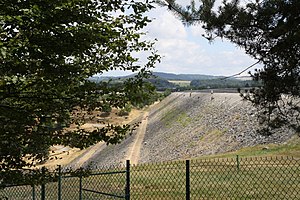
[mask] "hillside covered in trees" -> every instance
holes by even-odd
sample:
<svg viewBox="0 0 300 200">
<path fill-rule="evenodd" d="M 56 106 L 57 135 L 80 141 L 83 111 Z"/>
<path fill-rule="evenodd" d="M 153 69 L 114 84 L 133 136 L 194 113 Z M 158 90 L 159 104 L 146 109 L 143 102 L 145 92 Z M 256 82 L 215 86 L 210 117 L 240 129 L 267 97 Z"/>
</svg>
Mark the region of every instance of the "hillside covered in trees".
<svg viewBox="0 0 300 200">
<path fill-rule="evenodd" d="M 250 80 L 229 79 L 222 79 L 218 78 L 216 79 L 199 80 L 195 80 L 191 81 L 190 86 L 195 89 L 217 88 L 239 88 L 256 87 L 260 85 L 260 83 L 256 81 Z"/>
<path fill-rule="evenodd" d="M 175 91 L 194 90 L 209 89 L 228 88 L 232 88 L 236 89 L 241 88 L 257 87 L 261 85 L 261 83 L 257 81 L 252 80 L 248 80 L 249 78 L 245 80 L 241 78 L 228 78 L 220 76 L 205 75 L 197 74 L 177 74 L 157 72 L 153 72 L 151 77 L 146 80 L 155 86 L 156 90 L 160 91 L 164 91 L 168 89 Z M 125 80 L 134 76 L 133 74 L 128 76 L 118 77 L 93 77 L 90 79 L 96 82 L 107 81 L 111 80 L 111 83 L 120 83 Z M 187 83 L 184 86 L 179 82 L 184 81 Z"/>
</svg>

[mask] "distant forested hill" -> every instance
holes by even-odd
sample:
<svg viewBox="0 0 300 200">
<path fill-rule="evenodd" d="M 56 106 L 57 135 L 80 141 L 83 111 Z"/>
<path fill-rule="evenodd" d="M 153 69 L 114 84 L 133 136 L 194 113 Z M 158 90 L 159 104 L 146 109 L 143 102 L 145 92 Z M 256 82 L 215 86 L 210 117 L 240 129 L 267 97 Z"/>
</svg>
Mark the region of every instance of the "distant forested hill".
<svg viewBox="0 0 300 200">
<path fill-rule="evenodd" d="M 222 78 L 222 76 L 203 75 L 201 74 L 178 74 L 159 72 L 154 72 L 152 73 L 155 79 L 156 76 L 156 78 L 168 80 L 183 80 L 187 81 L 198 80 L 205 80 L 209 79 Z M 132 75 L 122 76 L 117 76 L 119 77 L 113 76 L 94 76 L 90 78 L 90 80 L 98 82 L 99 81 L 113 79 L 111 80 L 118 79 L 124 79 L 133 77 L 136 74 L 130 74 Z"/>
<path fill-rule="evenodd" d="M 157 77 L 158 78 L 152 78 L 147 80 L 150 82 L 155 86 L 158 91 L 162 91 L 168 89 L 176 89 L 177 86 L 173 83 L 169 82 L 168 80 Z"/>
<path fill-rule="evenodd" d="M 260 83 L 256 81 L 250 80 L 229 79 L 228 79 L 210 79 L 206 80 L 195 80 L 191 81 L 190 86 L 193 88 L 197 89 L 216 88 L 236 88 L 255 87 L 260 86 Z"/>
<path fill-rule="evenodd" d="M 170 80 L 184 80 L 188 81 L 197 80 L 203 80 L 208 79 L 221 78 L 221 76 L 204 75 L 200 74 L 177 74 L 169 73 L 157 72 L 153 72 L 153 75 L 163 79 Z"/>
<path fill-rule="evenodd" d="M 224 79 L 224 76 L 217 76 L 197 74 L 178 74 L 158 72 L 153 72 L 153 76 L 147 80 L 155 86 L 157 90 L 162 91 L 169 89 L 178 91 L 194 89 L 221 88 L 237 88 L 252 87 L 256 87 L 260 85 L 260 83 L 254 81 L 249 79 L 249 77 L 237 78 Z M 131 74 L 133 75 L 115 77 L 103 76 L 95 76 L 90 78 L 90 80 L 96 82 L 112 80 L 111 84 L 117 82 L 119 83 L 126 79 L 134 76 L 136 74 Z M 190 85 L 183 87 L 175 84 L 169 81 L 190 81 Z"/>
</svg>

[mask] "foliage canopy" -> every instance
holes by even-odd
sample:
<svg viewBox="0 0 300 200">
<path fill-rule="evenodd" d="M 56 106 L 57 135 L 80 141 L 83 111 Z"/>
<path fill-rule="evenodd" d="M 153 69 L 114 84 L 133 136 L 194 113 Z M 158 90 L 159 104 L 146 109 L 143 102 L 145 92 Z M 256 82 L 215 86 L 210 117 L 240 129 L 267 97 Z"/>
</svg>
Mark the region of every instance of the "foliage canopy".
<svg viewBox="0 0 300 200">
<path fill-rule="evenodd" d="M 262 87 L 252 89 L 246 98 L 259 108 L 260 112 L 259 116 L 263 123 L 267 125 L 264 131 L 266 133 L 284 125 L 288 125 L 299 132 L 300 128 L 300 107 L 299 103 L 300 89 L 300 0 L 264 0 L 248 1 L 242 4 L 239 0 L 224 0 L 220 6 L 216 8 L 215 4 L 215 0 L 199 0 L 199 2 L 191 1 L 190 5 L 186 7 L 181 6 L 176 0 L 159 0 L 158 3 L 169 8 L 174 13 L 181 18 L 186 25 L 201 24 L 206 31 L 205 37 L 211 41 L 217 37 L 224 38 L 243 48 L 247 54 L 256 59 L 264 67 L 251 74 L 254 79 L 263 82 Z"/>
<path fill-rule="evenodd" d="M 160 58 L 153 48 L 153 42 L 141 40 L 142 29 L 151 21 L 143 14 L 153 7 L 149 1 L 140 2 L 125 0 L 99 1 L 87 0 L 35 0 L 31 1 L 21 0 L 1 0 L 0 5 L 0 145 L 0 173 L 13 169 L 19 169 L 32 166 L 37 162 L 46 160 L 49 146 L 57 144 L 67 145 L 74 147 L 84 148 L 99 141 L 104 141 L 108 143 L 118 143 L 133 127 L 129 125 L 115 126 L 109 124 L 92 132 L 88 132 L 80 128 L 86 119 L 85 115 L 76 115 L 76 113 L 83 112 L 87 113 L 94 110 L 102 111 L 110 107 L 122 108 L 129 103 L 143 102 L 154 89 L 144 84 L 144 77 L 149 76 L 149 71 Z M 105 82 L 97 84 L 87 80 L 93 75 L 117 69 L 139 72 L 135 78 L 128 79 L 121 85 L 115 86 Z M 144 66 L 139 64 L 134 52 L 149 52 L 147 61 Z M 78 125 L 72 129 L 65 129 L 72 125 Z"/>
</svg>

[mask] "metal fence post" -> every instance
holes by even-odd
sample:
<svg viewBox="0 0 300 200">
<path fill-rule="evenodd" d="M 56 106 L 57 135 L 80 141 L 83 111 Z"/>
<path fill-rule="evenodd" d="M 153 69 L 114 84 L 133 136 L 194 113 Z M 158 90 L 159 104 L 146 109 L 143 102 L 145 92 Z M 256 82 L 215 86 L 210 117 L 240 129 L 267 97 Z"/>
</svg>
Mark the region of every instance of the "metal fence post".
<svg viewBox="0 0 300 200">
<path fill-rule="evenodd" d="M 82 175 L 80 175 L 79 180 L 79 200 L 82 200 Z"/>
<path fill-rule="evenodd" d="M 58 200 L 61 200 L 62 190 L 61 186 L 62 188 L 62 182 L 61 169 L 61 165 L 58 165 Z"/>
<path fill-rule="evenodd" d="M 36 199 L 35 194 L 35 185 L 33 183 L 32 188 L 32 200 L 35 200 Z"/>
<path fill-rule="evenodd" d="M 190 160 L 186 160 L 186 200 L 190 200 Z"/>
<path fill-rule="evenodd" d="M 130 200 L 130 160 L 126 160 L 126 179 L 125 194 L 125 198 L 126 200 Z"/>
<path fill-rule="evenodd" d="M 45 175 L 46 169 L 44 166 L 42 169 L 42 177 L 41 192 L 41 200 L 45 200 L 46 193 L 45 184 Z"/>
<path fill-rule="evenodd" d="M 239 155 L 236 155 L 237 168 L 238 172 L 240 168 L 240 164 Z"/>
</svg>

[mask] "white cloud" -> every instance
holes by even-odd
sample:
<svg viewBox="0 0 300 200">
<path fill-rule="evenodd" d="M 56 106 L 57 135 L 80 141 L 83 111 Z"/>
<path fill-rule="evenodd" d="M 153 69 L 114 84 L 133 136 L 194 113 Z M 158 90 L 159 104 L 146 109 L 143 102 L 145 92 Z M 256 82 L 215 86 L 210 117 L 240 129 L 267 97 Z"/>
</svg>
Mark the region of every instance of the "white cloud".
<svg viewBox="0 0 300 200">
<path fill-rule="evenodd" d="M 157 37 L 162 38 L 183 38 L 187 37 L 187 33 L 184 26 L 172 13 L 168 11 L 164 8 L 157 8 L 157 9 L 151 12 L 150 15 L 154 18 L 152 22 L 147 26 L 146 31 L 148 31 L 148 36 L 153 38 Z"/>
<path fill-rule="evenodd" d="M 157 38 L 158 40 L 155 46 L 159 54 L 163 56 L 161 63 L 157 65 L 154 71 L 166 72 L 179 74 L 179 73 L 220 75 L 224 75 L 226 76 L 238 73 L 255 62 L 255 61 L 245 54 L 243 50 L 237 48 L 231 43 L 227 41 L 216 40 L 213 44 L 209 45 L 207 40 L 201 36 L 204 32 L 200 25 L 196 26 L 186 27 L 170 12 L 165 8 L 159 7 L 149 13 L 150 17 L 155 18 L 151 24 L 145 29 L 148 33 L 145 37 L 147 40 Z M 142 58 L 141 60 L 147 56 L 143 53 L 137 53 L 136 55 Z"/>
<path fill-rule="evenodd" d="M 193 36 L 198 37 L 203 37 L 204 34 L 205 36 L 205 30 L 201 27 L 200 23 L 199 25 L 194 25 L 190 27 L 191 33 Z"/>
<path fill-rule="evenodd" d="M 197 62 L 198 63 L 211 63 L 210 58 L 206 56 L 206 53 L 204 49 L 201 49 L 200 45 L 194 42 L 189 41 L 184 39 L 167 39 L 163 40 L 159 40 L 157 44 L 157 48 L 159 52 L 163 57 L 162 62 L 156 69 L 156 71 L 161 71 L 177 73 L 190 73 Z"/>
<path fill-rule="evenodd" d="M 159 71 L 177 73 L 195 73 L 219 75 L 231 75 L 241 71 L 255 62 L 255 61 L 248 56 L 240 49 L 234 47 L 234 45 L 227 41 L 223 42 L 220 40 L 216 40 L 213 44 L 209 45 L 207 40 L 201 36 L 204 32 L 200 25 L 196 26 L 186 27 L 182 24 L 180 20 L 173 16 L 173 14 L 164 8 L 158 8 L 151 13 L 151 16 L 155 17 L 156 19 L 147 29 L 149 33 L 147 37 L 152 38 L 157 38 L 158 40 L 156 47 L 158 51 L 163 57 L 162 61 L 153 71 Z"/>
</svg>

